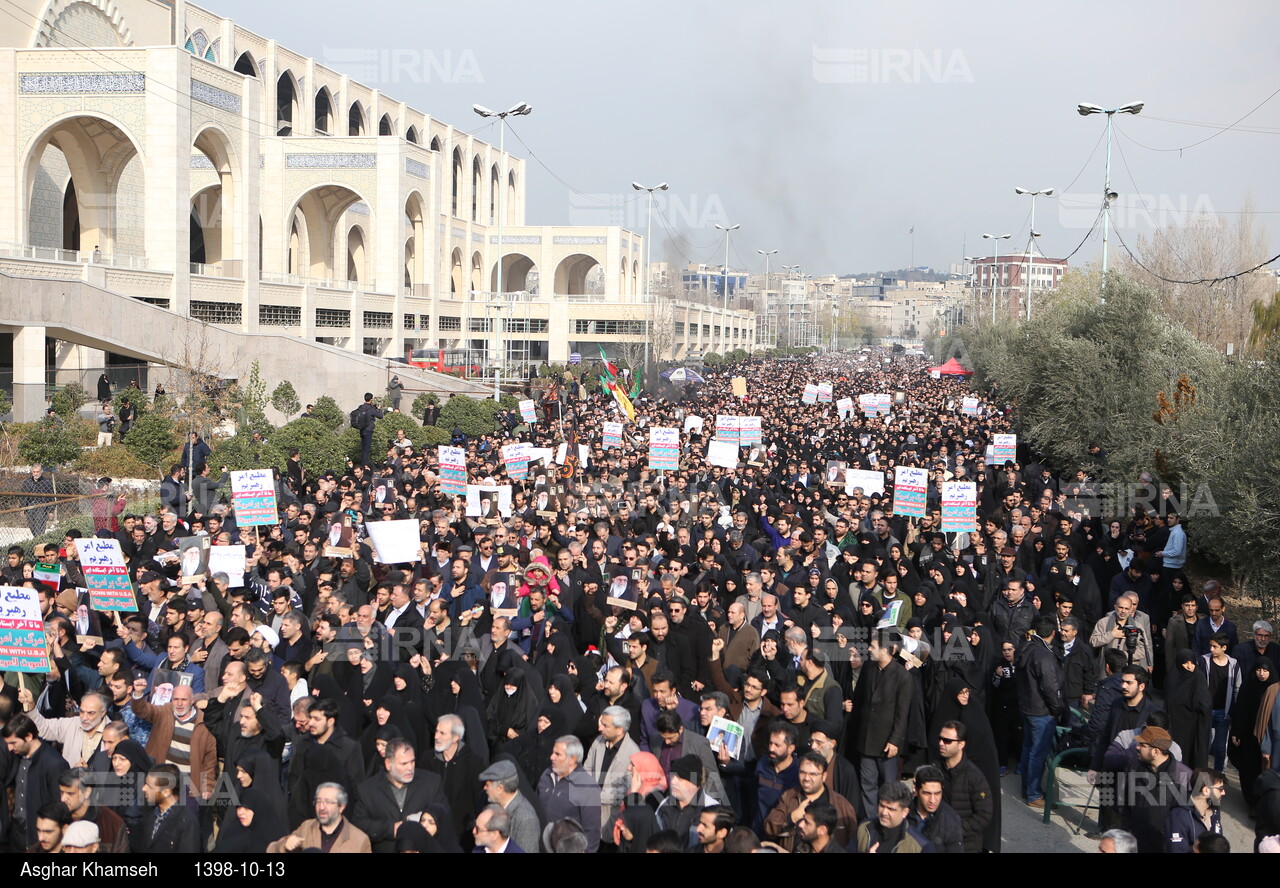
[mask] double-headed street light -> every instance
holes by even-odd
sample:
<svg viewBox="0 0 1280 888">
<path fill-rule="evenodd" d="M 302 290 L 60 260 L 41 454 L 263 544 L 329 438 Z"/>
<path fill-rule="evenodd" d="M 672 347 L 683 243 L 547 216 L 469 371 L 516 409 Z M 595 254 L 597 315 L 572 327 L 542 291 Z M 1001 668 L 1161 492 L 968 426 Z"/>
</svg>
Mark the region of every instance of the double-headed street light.
<svg viewBox="0 0 1280 888">
<path fill-rule="evenodd" d="M 1031 276 L 1035 245 L 1035 240 L 1041 235 L 1035 229 L 1035 205 L 1037 196 L 1051 196 L 1054 192 L 1054 188 L 1044 188 L 1034 191 L 1019 187 L 1015 187 L 1015 194 L 1030 196 L 1032 200 L 1031 217 L 1031 235 L 1029 243 L 1026 283 L 1026 319 L 1031 320 Z"/>
<path fill-rule="evenodd" d="M 505 168 L 505 121 L 508 116 L 527 116 L 533 108 L 524 101 L 504 111 L 496 112 L 478 104 L 473 105 L 473 111 L 483 118 L 498 118 L 500 122 L 500 159 Z M 506 183 L 507 179 L 505 174 L 499 182 L 499 215 L 497 227 L 497 253 L 496 290 L 499 304 L 501 306 L 503 290 L 502 282 L 503 274 L 503 226 L 505 214 Z M 501 334 L 501 317 L 499 308 L 497 330 L 497 349 L 499 353 L 496 365 L 494 389 L 494 401 L 501 400 L 500 384 L 505 348 Z"/>
<path fill-rule="evenodd" d="M 1106 154 L 1103 211 L 1102 273 L 1102 298 L 1105 303 L 1105 287 L 1108 259 L 1109 205 L 1118 195 L 1112 191 L 1110 184 L 1110 166 L 1113 116 L 1118 113 L 1138 115 L 1144 107 L 1144 102 L 1133 102 L 1111 109 L 1106 109 L 1099 105 L 1090 103 L 1080 103 L 1076 108 L 1081 117 L 1096 114 L 1105 114 L 1107 119 L 1106 128 Z"/>
<path fill-rule="evenodd" d="M 645 248 L 646 257 L 645 270 L 644 300 L 647 305 L 651 303 L 650 284 L 652 270 L 651 265 L 651 223 L 654 191 L 667 191 L 669 187 L 666 181 L 654 186 L 644 186 L 633 181 L 632 188 L 638 191 L 648 192 L 647 222 Z M 647 373 L 649 360 L 649 343 L 652 337 L 652 330 L 651 326 L 654 313 L 651 305 L 647 310 L 649 314 L 649 324 L 646 324 L 646 333 L 644 355 L 644 368 Z"/>
<path fill-rule="evenodd" d="M 996 324 L 996 305 L 998 298 L 997 282 L 999 281 L 998 246 L 998 240 L 1009 239 L 1013 236 L 1011 233 L 997 236 L 987 233 L 983 233 L 982 238 L 993 240 L 993 267 L 992 290 L 992 324 Z"/>
<path fill-rule="evenodd" d="M 728 322 L 728 296 L 729 282 L 728 278 L 729 262 L 730 232 L 741 228 L 741 224 L 736 224 L 726 227 L 716 222 L 715 228 L 725 232 L 725 261 L 723 269 L 723 301 L 721 349 L 722 356 L 727 351 L 726 347 L 729 333 Z"/>
<path fill-rule="evenodd" d="M 765 298 L 764 297 L 766 324 L 769 316 L 769 300 L 768 296 L 770 280 L 770 257 L 779 252 L 777 249 L 766 251 L 758 249 L 757 253 L 764 256 L 766 265 Z M 757 337 L 759 332 L 757 328 Z M 776 312 L 774 315 L 776 319 Z"/>
</svg>

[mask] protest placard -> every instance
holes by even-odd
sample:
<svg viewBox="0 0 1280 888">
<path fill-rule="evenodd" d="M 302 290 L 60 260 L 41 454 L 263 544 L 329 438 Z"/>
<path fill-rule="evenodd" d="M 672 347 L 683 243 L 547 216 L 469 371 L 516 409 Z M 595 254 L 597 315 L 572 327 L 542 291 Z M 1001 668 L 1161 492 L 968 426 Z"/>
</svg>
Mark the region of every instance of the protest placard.
<svg viewBox="0 0 1280 888">
<path fill-rule="evenodd" d="M 460 447 L 440 445 L 438 449 L 439 473 L 442 492 L 449 495 L 459 495 L 465 493 L 466 489 L 467 473 L 464 450 Z"/>
<path fill-rule="evenodd" d="M 738 444 L 717 439 L 713 439 L 708 443 L 707 460 L 711 465 L 717 465 L 732 470 L 737 468 L 738 462 L 739 448 Z"/>
<path fill-rule="evenodd" d="M 758 415 L 748 417 L 740 417 L 740 430 L 739 445 L 744 446 L 750 446 L 762 443 L 762 419 Z"/>
<path fill-rule="evenodd" d="M 522 420 L 528 423 L 535 423 L 537 418 L 535 404 L 533 400 L 519 400 L 519 408 Z"/>
<path fill-rule="evenodd" d="M 897 466 L 895 470 L 893 509 L 895 514 L 910 517 L 922 517 L 926 514 L 927 490 L 929 477 L 927 469 L 917 467 Z"/>
<path fill-rule="evenodd" d="M 131 612 L 137 610 L 137 602 L 118 540 L 92 537 L 74 540 L 88 589 L 91 609 L 107 612 Z"/>
<path fill-rule="evenodd" d="M 275 483 L 271 469 L 253 469 L 231 472 L 232 500 L 237 526 L 252 526 L 273 525 L 279 520 L 275 489 Z"/>
<path fill-rule="evenodd" d="M 1017 434 L 995 434 L 992 439 L 993 455 L 995 464 L 1001 466 L 1007 461 L 1016 462 Z"/>
<path fill-rule="evenodd" d="M 808 405 L 816 404 L 818 400 L 819 388 L 816 384 L 811 383 L 806 384 L 802 396 L 802 403 Z"/>
<path fill-rule="evenodd" d="M 374 551 L 375 559 L 378 563 L 393 564 L 421 561 L 421 547 L 419 523 L 413 519 L 387 521 L 373 521 L 366 524 L 371 546 Z"/>
<path fill-rule="evenodd" d="M 716 415 L 715 438 L 721 441 L 738 444 L 740 439 L 740 418 L 736 416 Z"/>
<path fill-rule="evenodd" d="M 231 545 L 227 546 L 214 546 L 210 549 L 209 558 L 209 574 L 225 573 L 228 577 L 228 587 L 233 589 L 244 586 L 244 572 L 246 553 L 244 545 Z"/>
<path fill-rule="evenodd" d="M 603 438 L 602 443 L 605 448 L 614 447 L 620 447 L 622 444 L 623 424 L 620 422 L 611 422 L 607 421 L 603 423 Z"/>
<path fill-rule="evenodd" d="M 649 435 L 649 467 L 653 470 L 674 470 L 678 469 L 680 433 L 679 429 L 671 428 L 651 428 Z"/>
<path fill-rule="evenodd" d="M 976 484 L 971 482 L 944 482 L 942 492 L 942 518 L 941 531 L 946 532 L 968 532 L 977 530 L 976 512 L 977 506 Z"/>
<path fill-rule="evenodd" d="M 0 670 L 30 673 L 48 673 L 50 668 L 48 656 L 44 622 L 40 611 L 37 592 L 34 588 L 0 587 Z"/>
<path fill-rule="evenodd" d="M 884 473 L 880 471 L 875 471 L 856 469 L 847 469 L 844 474 L 845 493 L 851 496 L 855 488 L 860 488 L 865 495 L 884 492 Z"/>
</svg>

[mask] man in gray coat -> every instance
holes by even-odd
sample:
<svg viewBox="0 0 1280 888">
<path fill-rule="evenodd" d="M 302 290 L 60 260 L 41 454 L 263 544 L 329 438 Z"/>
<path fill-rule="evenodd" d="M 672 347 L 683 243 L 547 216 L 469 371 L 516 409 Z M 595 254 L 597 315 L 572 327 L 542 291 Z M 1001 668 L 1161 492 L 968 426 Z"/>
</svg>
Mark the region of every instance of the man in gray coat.
<svg viewBox="0 0 1280 888">
<path fill-rule="evenodd" d="M 490 802 L 502 807 L 511 819 L 510 839 L 528 853 L 536 853 L 540 850 L 541 830 L 538 815 L 531 802 L 520 793 L 516 765 L 509 760 L 501 760 L 493 763 L 478 775 L 483 782 L 483 788 Z"/>
<path fill-rule="evenodd" d="M 661 761 L 663 749 L 674 748 L 669 760 L 673 761 L 687 755 L 695 755 L 702 763 L 704 772 L 706 776 L 703 788 L 706 794 L 721 803 L 727 803 L 728 799 L 719 770 L 717 759 L 705 737 L 692 731 L 686 730 L 677 712 L 666 710 L 657 715 L 656 727 L 661 739 L 661 748 L 652 750 Z"/>
<path fill-rule="evenodd" d="M 598 721 L 599 734 L 587 752 L 583 767 L 589 773 L 600 789 L 601 843 L 611 844 L 612 834 L 611 826 L 619 815 L 622 803 L 629 790 L 628 766 L 632 755 L 641 750 L 629 735 L 631 715 L 623 706 L 609 706 L 602 711 Z"/>
</svg>

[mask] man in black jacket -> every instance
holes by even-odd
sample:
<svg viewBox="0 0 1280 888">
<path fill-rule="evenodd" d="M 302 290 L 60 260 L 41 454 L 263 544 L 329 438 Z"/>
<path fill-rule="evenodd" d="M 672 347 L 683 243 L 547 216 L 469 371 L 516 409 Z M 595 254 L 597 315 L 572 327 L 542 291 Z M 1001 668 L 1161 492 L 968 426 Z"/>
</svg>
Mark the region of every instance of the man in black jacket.
<svg viewBox="0 0 1280 888">
<path fill-rule="evenodd" d="M 66 766 L 64 759 L 53 747 L 40 739 L 38 729 L 29 716 L 20 713 L 12 716 L 0 732 L 9 753 L 17 758 L 13 779 L 14 802 L 12 819 L 9 825 L 9 846 L 12 853 L 22 853 L 36 841 L 36 812 L 47 803 L 60 801 L 59 777 Z"/>
<path fill-rule="evenodd" d="M 852 707 L 853 719 L 851 744 L 860 757 L 860 771 L 862 810 L 868 813 L 876 811 L 879 786 L 900 780 L 902 755 L 906 741 L 907 724 L 912 698 L 911 677 L 897 657 L 903 641 L 898 633 L 890 630 L 873 635 L 868 647 L 868 655 L 855 689 Z"/>
<path fill-rule="evenodd" d="M 355 795 L 354 790 L 363 781 L 365 772 L 362 751 L 358 741 L 348 736 L 336 722 L 340 707 L 336 700 L 320 698 L 313 706 L 308 716 L 307 735 L 295 743 L 288 777 L 290 826 L 295 828 L 308 818 L 307 814 L 313 810 L 307 799 L 306 782 L 308 771 L 307 755 L 321 745 L 330 747 L 347 772 L 345 787 L 349 784 L 352 789 L 348 795 Z"/>
<path fill-rule="evenodd" d="M 1089 707 L 1097 693 L 1098 677 L 1098 661 L 1095 650 L 1087 644 L 1087 640 L 1079 639 L 1080 621 L 1073 615 L 1060 620 L 1060 629 L 1056 651 L 1063 666 L 1063 694 L 1065 704 L 1070 707 Z"/>
<path fill-rule="evenodd" d="M 176 765 L 166 763 L 155 766 L 147 774 L 142 792 L 150 808 L 143 827 L 143 849 L 147 854 L 164 853 L 182 853 L 193 854 L 202 851 L 200 839 L 200 827 L 195 814 L 182 803 L 179 797 L 181 776 Z"/>
<path fill-rule="evenodd" d="M 909 823 L 932 843 L 937 853 L 964 853 L 964 826 L 958 814 L 944 799 L 944 779 L 940 769 L 927 764 L 916 771 L 914 779 L 915 803 L 908 817 Z"/>
<path fill-rule="evenodd" d="M 1036 622 L 1034 635 L 1019 651 L 1016 678 L 1020 714 L 1023 720 L 1023 744 L 1021 757 L 1022 795 L 1031 808 L 1043 809 L 1044 803 L 1041 782 L 1042 772 L 1054 739 L 1057 721 L 1063 710 L 1060 667 L 1052 646 L 1056 633 L 1056 620 L 1052 617 L 1042 617 Z"/>
<path fill-rule="evenodd" d="M 986 778 L 979 767 L 964 756 L 968 729 L 961 721 L 951 720 L 942 724 L 938 742 L 944 780 L 944 799 L 961 819 L 963 827 L 963 846 L 965 853 L 982 853 L 984 834 L 994 815 L 992 791 Z"/>
<path fill-rule="evenodd" d="M 422 813 L 429 805 L 446 803 L 441 780 L 437 774 L 416 768 L 416 756 L 412 743 L 402 738 L 396 738 L 387 742 L 384 756 L 385 774 L 373 776 L 361 784 L 358 798 L 351 819 L 352 823 L 369 837 L 374 853 L 394 853 L 396 836 L 401 824 L 412 815 Z"/>
<path fill-rule="evenodd" d="M 444 714 L 437 720 L 433 742 L 434 754 L 423 763 L 426 769 L 438 776 L 460 838 L 470 835 L 470 826 L 475 814 L 482 806 L 482 781 L 478 778 L 484 766 L 477 754 L 473 752 L 465 741 L 465 726 L 462 718 L 455 714 Z M 482 736 L 478 742 L 485 742 Z"/>
</svg>

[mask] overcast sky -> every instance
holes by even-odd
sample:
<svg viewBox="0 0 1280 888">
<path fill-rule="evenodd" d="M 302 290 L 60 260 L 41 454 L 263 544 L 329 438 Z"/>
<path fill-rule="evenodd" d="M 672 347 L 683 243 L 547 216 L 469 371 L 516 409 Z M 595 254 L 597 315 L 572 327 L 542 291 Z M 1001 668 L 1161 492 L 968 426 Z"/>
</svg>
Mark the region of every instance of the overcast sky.
<svg viewBox="0 0 1280 888">
<path fill-rule="evenodd" d="M 1112 216 L 1130 246 L 1155 223 L 1180 224 L 1198 210 L 1233 215 L 1251 197 L 1273 245 L 1280 242 L 1280 95 L 1231 130 L 1186 151 L 1154 151 L 1191 145 L 1246 114 L 1280 86 L 1280 6 L 1272 0 L 1052 4 L 780 2 L 693 0 L 426 3 L 418 0 L 311 1 L 304 5 L 246 0 L 204 0 L 208 7 L 293 50 L 340 68 L 352 49 L 371 53 L 392 76 L 373 87 L 467 131 L 485 123 L 470 111 L 474 102 L 499 110 L 526 100 L 535 112 L 513 123 L 528 149 L 508 133 L 507 149 L 529 161 L 527 221 L 532 224 L 622 224 L 644 233 L 644 200 L 634 200 L 630 182 L 670 182 L 665 208 L 670 231 L 654 213 L 654 259 L 722 263 L 725 243 L 714 223 L 742 225 L 732 236 L 731 265 L 764 268 L 756 249 L 779 250 L 772 267 L 793 263 L 816 275 L 903 267 L 913 260 L 910 228 L 915 227 L 914 263 L 944 270 L 964 254 L 985 255 L 981 233 L 1014 234 L 1000 252 L 1025 250 L 1031 201 L 1012 189 L 1055 187 L 1062 194 L 1036 203 L 1040 250 L 1061 257 L 1078 246 L 1095 220 L 1104 175 L 1103 116 L 1077 116 L 1080 101 L 1114 107 L 1135 100 L 1147 103 L 1140 117 L 1118 116 L 1111 182 L 1121 196 Z M 1072 265 L 1098 259 L 1097 236 L 1072 259 Z"/>
</svg>

